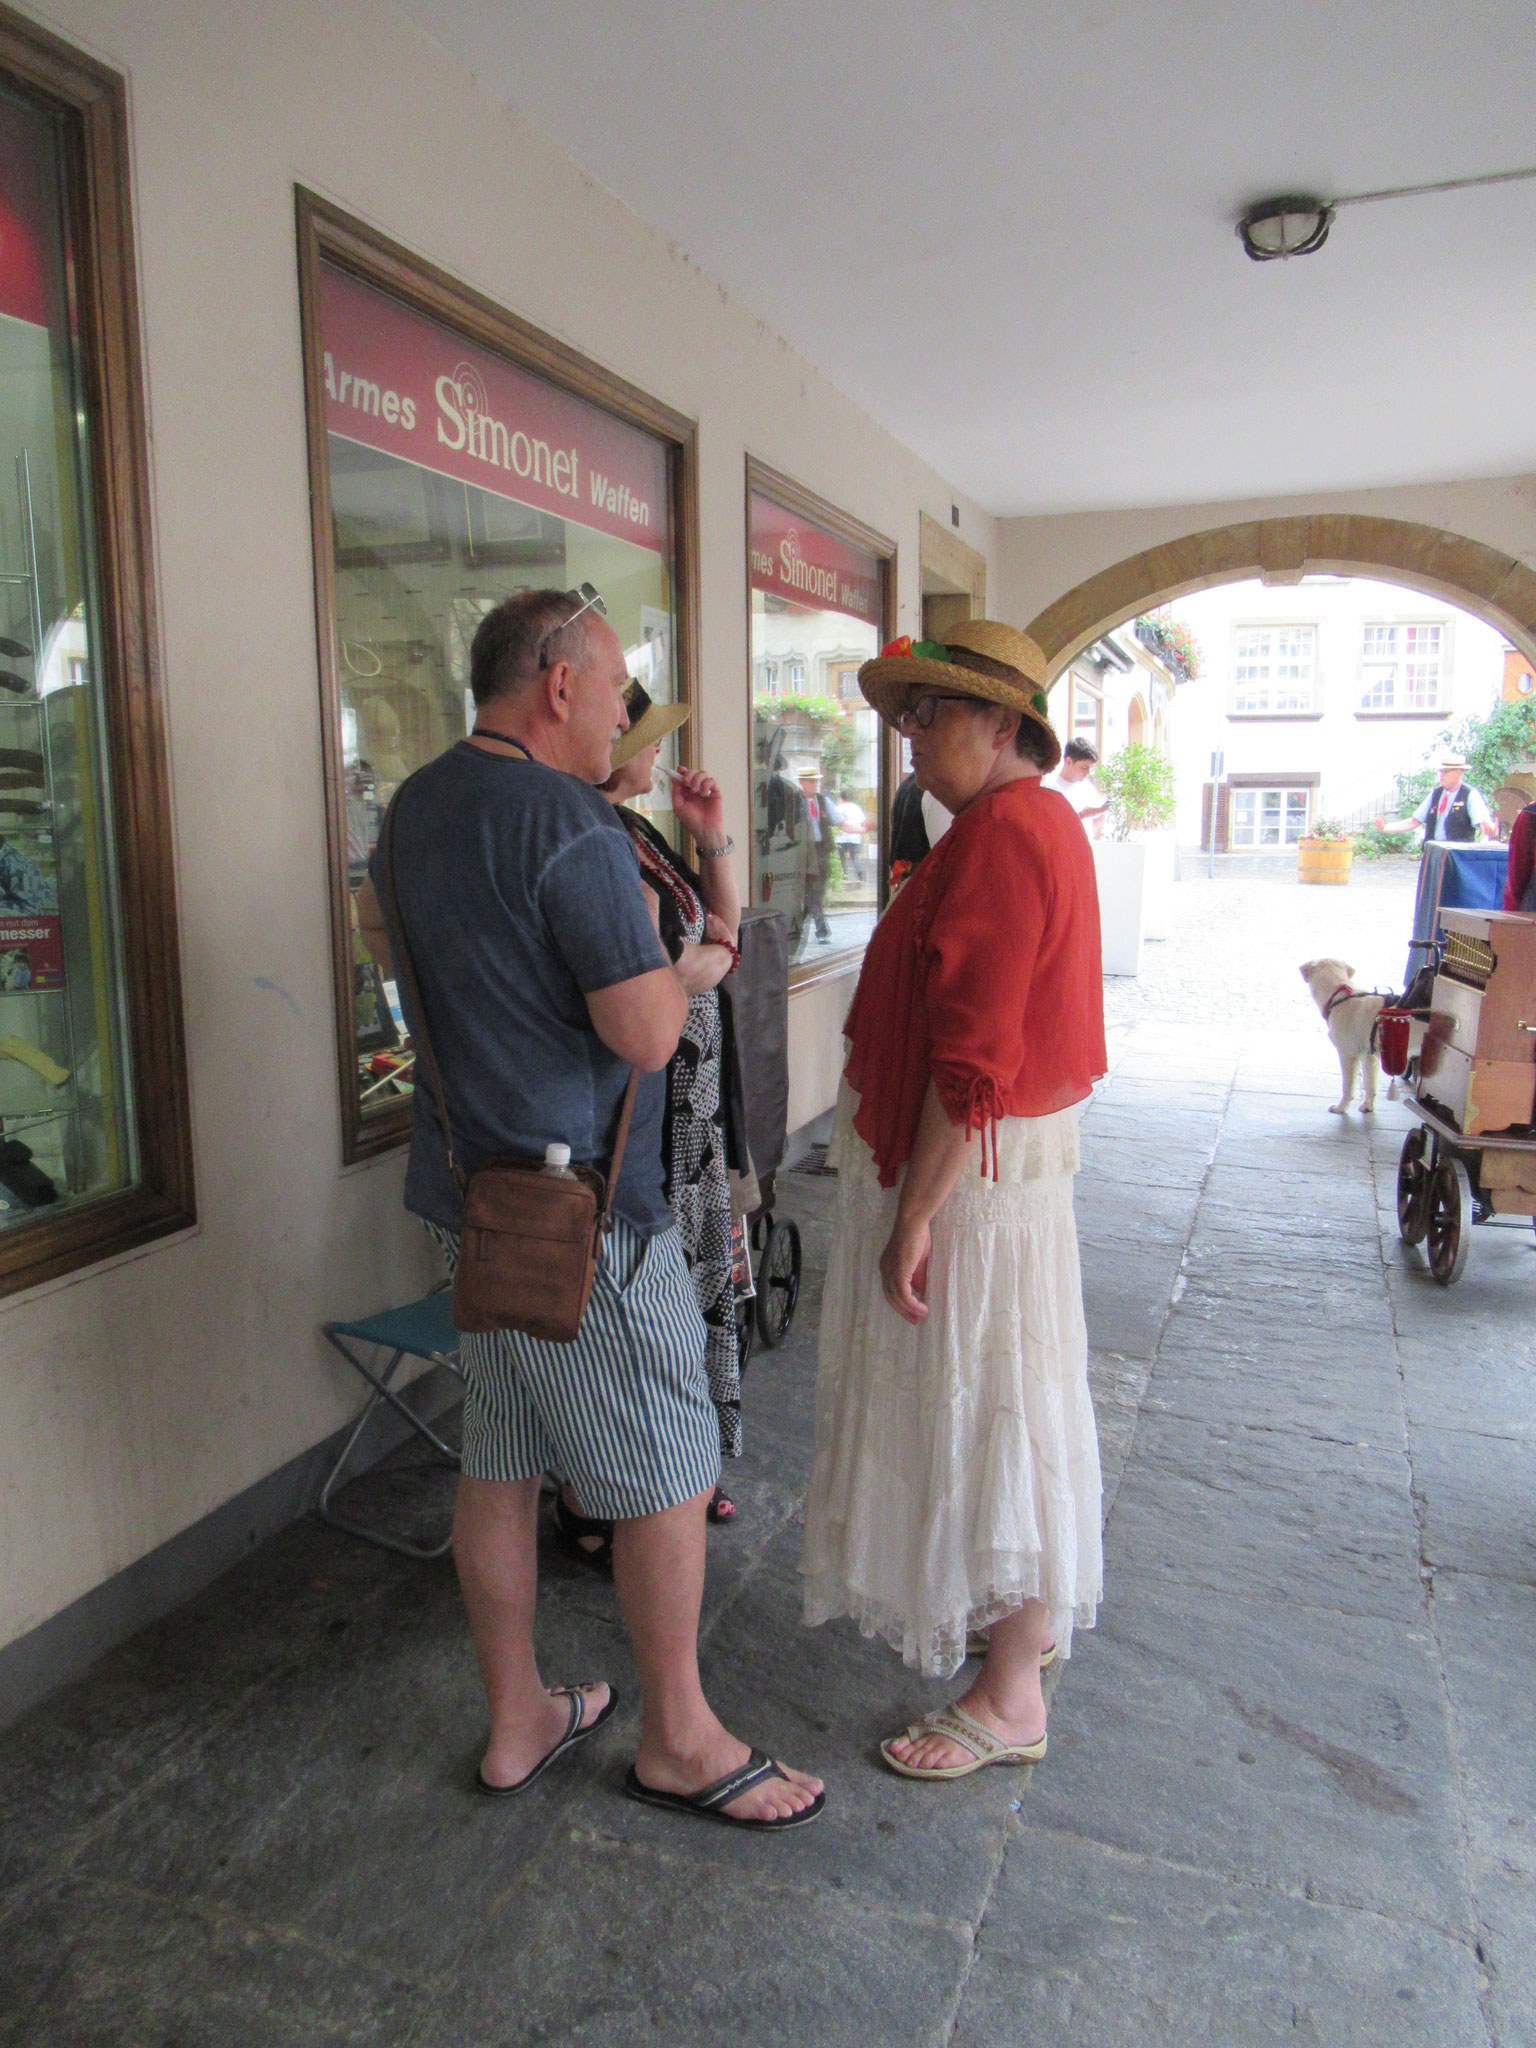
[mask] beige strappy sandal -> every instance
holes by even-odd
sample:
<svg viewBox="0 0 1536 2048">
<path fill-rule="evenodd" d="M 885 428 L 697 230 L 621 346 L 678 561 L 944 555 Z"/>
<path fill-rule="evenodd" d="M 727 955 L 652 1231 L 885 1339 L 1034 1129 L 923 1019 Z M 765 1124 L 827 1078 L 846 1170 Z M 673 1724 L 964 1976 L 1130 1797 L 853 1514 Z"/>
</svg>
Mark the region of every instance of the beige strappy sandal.
<svg viewBox="0 0 1536 2048">
<path fill-rule="evenodd" d="M 966 1652 L 967 1658 L 987 1656 L 989 1647 L 989 1635 L 986 1630 L 972 1629 L 967 1632 Z M 1042 1650 L 1039 1667 L 1042 1676 L 1058 1662 L 1059 1653 L 1056 1645 L 1052 1643 Z"/>
<path fill-rule="evenodd" d="M 944 1736 L 969 1753 L 971 1761 L 947 1767 L 923 1767 L 903 1762 L 892 1753 L 891 1742 L 902 1737 L 890 1738 L 880 1744 L 881 1755 L 892 1771 L 907 1778 L 924 1781 L 948 1781 L 964 1778 L 992 1764 L 1020 1766 L 1037 1764 L 1046 1756 L 1047 1736 L 1030 1745 L 1009 1745 L 956 1704 L 931 1711 L 904 1731 L 905 1738 L 914 1741 L 929 1733 Z"/>
</svg>

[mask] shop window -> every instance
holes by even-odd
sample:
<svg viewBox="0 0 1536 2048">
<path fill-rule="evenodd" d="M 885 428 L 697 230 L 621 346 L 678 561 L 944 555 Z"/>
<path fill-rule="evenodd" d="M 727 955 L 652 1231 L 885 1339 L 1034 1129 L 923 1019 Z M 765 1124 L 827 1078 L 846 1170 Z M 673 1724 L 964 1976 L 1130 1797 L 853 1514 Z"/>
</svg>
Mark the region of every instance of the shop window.
<svg viewBox="0 0 1536 2048">
<path fill-rule="evenodd" d="M 153 642 L 142 402 L 134 312 L 125 103 L 121 80 L 8 16 L 0 34 L 0 1291 L 10 1292 L 193 1221 L 190 1156 L 161 708 L 150 652 Z"/>
<path fill-rule="evenodd" d="M 1239 626 L 1235 637 L 1232 709 L 1234 714 L 1281 716 L 1313 714 L 1318 708 L 1316 697 L 1316 628 L 1311 625 Z"/>
<path fill-rule="evenodd" d="M 1308 820 L 1309 793 L 1307 789 L 1274 789 L 1232 788 L 1231 793 L 1231 823 L 1230 844 L 1233 849 L 1279 850 L 1296 845 L 1305 836 Z"/>
<path fill-rule="evenodd" d="M 331 842 L 336 1002 L 345 1156 L 356 1159 L 403 1138 L 414 1069 L 395 986 L 362 943 L 354 903 L 391 794 L 412 771 L 463 739 L 473 722 L 468 659 L 477 625 L 501 600 L 523 588 L 596 586 L 634 674 L 657 702 L 686 698 L 691 667 L 683 564 L 692 557 L 693 439 L 691 425 L 301 193 L 299 211 Z M 669 838 L 679 836 L 661 777 L 640 807 Z M 664 744 L 663 763 L 677 764 L 688 728 Z"/>
<path fill-rule="evenodd" d="M 1363 713 L 1435 713 L 1441 710 L 1445 629 L 1440 622 L 1367 624 L 1364 629 L 1359 710 Z"/>
<path fill-rule="evenodd" d="M 792 968 L 802 977 L 833 960 L 845 960 L 866 944 L 883 898 L 890 745 L 878 718 L 857 689 L 857 668 L 894 635 L 894 547 L 792 484 L 750 463 L 749 490 L 753 781 L 752 901 L 787 915 Z M 781 663 L 788 680 L 783 695 L 764 689 L 758 679 Z"/>
</svg>

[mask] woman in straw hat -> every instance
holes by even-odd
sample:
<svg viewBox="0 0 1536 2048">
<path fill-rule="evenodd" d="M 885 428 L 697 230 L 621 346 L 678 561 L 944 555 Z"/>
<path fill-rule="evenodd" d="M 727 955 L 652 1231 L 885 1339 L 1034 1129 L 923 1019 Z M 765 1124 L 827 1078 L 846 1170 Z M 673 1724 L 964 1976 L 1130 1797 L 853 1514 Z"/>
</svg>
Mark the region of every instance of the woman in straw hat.
<svg viewBox="0 0 1536 2048">
<path fill-rule="evenodd" d="M 950 1677 L 972 1651 L 985 1658 L 966 1693 L 881 1745 L 889 1767 L 908 1778 L 956 1779 L 993 1763 L 1036 1763 L 1046 1752 L 1041 1669 L 1069 1651 L 1073 1626 L 1091 1626 L 1101 1588 L 1100 1477 L 1072 1203 L 1080 1106 L 1105 1068 L 1098 908 L 1091 849 L 1068 802 L 1039 783 L 1062 753 L 1046 715 L 1044 657 L 1022 632 L 976 619 L 951 628 L 946 644 L 895 642 L 859 671 L 865 698 L 909 739 L 917 781 L 955 815 L 953 825 L 896 896 L 871 940 L 847 1023 L 848 1053 L 837 1118 L 838 1212 L 822 1310 L 815 1446 L 801 1567 L 808 1622 L 849 1614 L 925 1674 Z"/>
<path fill-rule="evenodd" d="M 732 1215 L 728 1171 L 728 1152 L 726 1091 L 721 1082 L 726 1047 L 718 986 L 736 963 L 740 908 L 719 786 L 703 771 L 672 771 L 672 809 L 694 838 L 700 867 L 691 868 L 644 816 L 627 805 L 652 787 L 660 742 L 689 718 L 688 706 L 653 702 L 638 680 L 624 692 L 629 725 L 612 746 L 612 774 L 603 789 L 630 833 L 645 882 L 656 900 L 659 932 L 691 997 L 684 1026 L 668 1070 L 663 1146 L 670 1202 L 679 1227 L 707 1332 L 706 1364 L 710 1393 L 719 1418 L 722 1456 L 739 1457 L 741 1450 L 740 1377 L 732 1267 Z M 556 1519 L 568 1542 L 594 1564 L 611 1563 L 612 1523 L 585 1515 L 568 1485 L 557 1498 Z M 717 1524 L 735 1518 L 735 1505 L 717 1484 L 708 1513 Z"/>
</svg>

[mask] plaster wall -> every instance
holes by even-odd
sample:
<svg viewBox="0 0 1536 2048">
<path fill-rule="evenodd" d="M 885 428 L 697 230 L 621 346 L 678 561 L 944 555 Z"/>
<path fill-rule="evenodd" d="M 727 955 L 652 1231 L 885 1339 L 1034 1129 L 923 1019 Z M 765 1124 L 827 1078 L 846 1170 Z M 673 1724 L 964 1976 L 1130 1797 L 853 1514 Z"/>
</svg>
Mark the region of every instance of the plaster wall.
<svg viewBox="0 0 1536 2048">
<path fill-rule="evenodd" d="M 950 488 L 559 151 L 542 142 L 413 25 L 377 0 L 271 0 L 241 10 L 212 0 L 55 0 L 42 23 L 128 77 L 163 663 L 168 701 L 200 1220 L 194 1232 L 0 1306 L 0 1643 L 17 1637 L 338 1427 L 357 1391 L 316 1337 L 318 1323 L 409 1296 L 431 1272 L 425 1237 L 400 1209 L 401 1157 L 342 1171 L 333 1051 L 317 688 L 295 256 L 293 184 L 305 184 L 699 421 L 702 575 L 701 759 L 722 779 L 743 862 L 750 793 L 743 465 L 749 451 L 898 541 L 900 630 L 918 631 L 918 515 L 950 525 Z M 849 975 L 798 994 L 792 1007 L 793 1122 L 831 1105 Z M 996 566 L 993 523 L 961 500 L 959 534 Z"/>
<path fill-rule="evenodd" d="M 1046 607 L 1090 577 L 1148 549 L 1208 529 L 1258 520 L 1336 512 L 1411 522 L 1463 536 L 1536 566 L 1536 476 L 1519 475 L 1343 493 L 1212 502 L 1003 520 L 997 526 L 997 617 L 1025 627 Z"/>
</svg>

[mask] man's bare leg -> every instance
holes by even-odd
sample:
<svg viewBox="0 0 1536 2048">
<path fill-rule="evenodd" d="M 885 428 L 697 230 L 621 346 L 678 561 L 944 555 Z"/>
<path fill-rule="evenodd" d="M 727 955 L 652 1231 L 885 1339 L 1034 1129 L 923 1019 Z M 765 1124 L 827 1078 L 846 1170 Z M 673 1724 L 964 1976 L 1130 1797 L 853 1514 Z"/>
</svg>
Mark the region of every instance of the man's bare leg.
<svg viewBox="0 0 1536 2048">
<path fill-rule="evenodd" d="M 1041 1687 L 1039 1659 L 1050 1633 L 1049 1609 L 1043 1601 L 1031 1600 L 990 1627 L 988 1654 L 974 1683 L 956 1704 L 1009 1745 L 1034 1744 L 1046 1731 L 1047 1712 Z M 891 1741 L 890 1749 L 902 1762 L 927 1768 L 951 1768 L 972 1760 L 971 1755 L 947 1736 L 935 1733 L 912 1739 L 902 1736 Z"/>
<path fill-rule="evenodd" d="M 643 1782 L 656 1790 L 694 1793 L 747 1764 L 750 1748 L 726 1731 L 703 1696 L 697 1661 L 697 1634 L 704 1579 L 708 1492 L 680 1506 L 652 1515 L 615 1524 L 614 1579 L 639 1673 L 644 1718 L 635 1769 Z M 781 1765 L 789 1775 L 753 1788 L 723 1809 L 735 1818 L 784 1818 L 810 1805 L 822 1781 Z"/>
<path fill-rule="evenodd" d="M 490 1712 L 490 1734 L 480 1772 L 490 1786 L 509 1786 L 525 1776 L 564 1735 L 570 1722 L 568 1705 L 545 1690 L 538 1671 L 533 1636 L 537 1583 L 536 1520 L 541 1481 L 537 1478 L 514 1482 L 494 1482 L 465 1477 L 460 1479 L 453 1533 L 454 1560 Z M 597 1683 L 583 1697 L 583 1721 L 590 1721 L 608 1701 L 608 1686 Z"/>
</svg>

